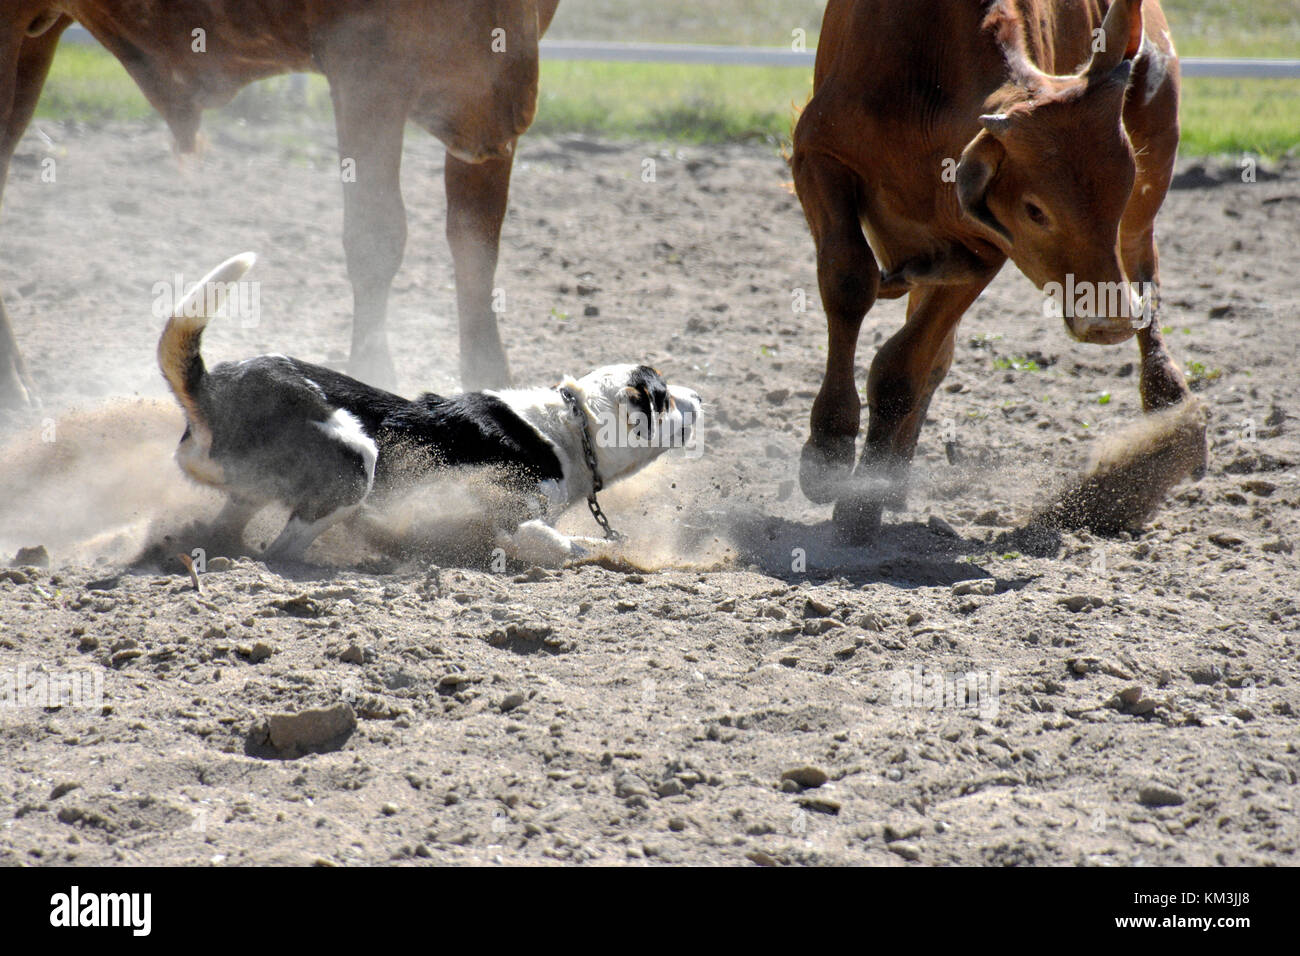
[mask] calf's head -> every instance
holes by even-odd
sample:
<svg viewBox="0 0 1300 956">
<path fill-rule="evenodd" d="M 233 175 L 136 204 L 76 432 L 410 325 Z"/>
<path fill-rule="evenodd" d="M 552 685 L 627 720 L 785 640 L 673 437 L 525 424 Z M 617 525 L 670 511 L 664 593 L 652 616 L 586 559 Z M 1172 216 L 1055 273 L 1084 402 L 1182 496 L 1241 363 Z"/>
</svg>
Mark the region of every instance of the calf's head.
<svg viewBox="0 0 1300 956">
<path fill-rule="evenodd" d="M 1142 44 L 1141 0 L 1115 0 L 1107 14 L 1090 63 L 1076 76 L 1052 76 L 1032 65 L 1017 34 L 1015 46 L 1006 51 L 1014 80 L 997 95 L 1009 105 L 1001 112 L 980 116 L 981 131 L 967 144 L 957 170 L 957 194 L 963 213 L 1041 289 L 1057 282 L 1061 289 L 1091 289 L 1093 294 L 1063 309 L 1068 333 L 1079 341 L 1108 345 L 1131 337 L 1142 307 L 1128 284 L 1120 256 L 1120 224 L 1136 179 L 1136 159 L 1121 116 L 1133 58 Z"/>
</svg>

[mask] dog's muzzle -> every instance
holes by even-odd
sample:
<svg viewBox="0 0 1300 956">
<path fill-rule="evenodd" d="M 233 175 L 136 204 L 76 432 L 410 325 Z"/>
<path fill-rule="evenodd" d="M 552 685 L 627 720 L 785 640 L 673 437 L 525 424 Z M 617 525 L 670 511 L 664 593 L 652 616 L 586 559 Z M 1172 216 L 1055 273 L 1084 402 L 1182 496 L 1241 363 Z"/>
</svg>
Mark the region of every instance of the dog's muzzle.
<svg viewBox="0 0 1300 956">
<path fill-rule="evenodd" d="M 694 390 L 681 386 L 669 386 L 669 392 L 674 404 L 668 418 L 674 445 L 688 450 L 697 448 L 700 434 L 703 403 L 699 395 Z"/>
</svg>

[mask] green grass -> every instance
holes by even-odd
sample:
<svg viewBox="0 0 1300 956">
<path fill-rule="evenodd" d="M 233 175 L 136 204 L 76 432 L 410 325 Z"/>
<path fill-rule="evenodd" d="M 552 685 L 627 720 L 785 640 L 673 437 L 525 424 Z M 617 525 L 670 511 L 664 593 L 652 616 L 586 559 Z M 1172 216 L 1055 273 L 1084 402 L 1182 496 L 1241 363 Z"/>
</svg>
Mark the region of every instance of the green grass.
<svg viewBox="0 0 1300 956">
<path fill-rule="evenodd" d="M 543 65 L 539 109 L 534 130 L 543 133 L 581 132 L 612 137 L 654 137 L 701 142 L 758 140 L 786 142 L 797 110 L 812 92 L 810 70 L 795 68 L 761 68 L 546 61 Z M 815 45 L 822 4 L 819 0 L 717 0 L 704 6 L 693 0 L 584 0 L 562 0 L 551 36 L 564 38 L 788 45 L 793 28 L 807 30 L 809 48 Z M 1273 157 L 1300 149 L 1300 80 L 1186 79 L 1183 106 L 1183 154 L 1242 154 Z M 1165 6 L 1177 45 L 1184 55 L 1300 56 L 1300 1 L 1285 0 L 1166 0 Z M 102 49 L 66 45 L 60 50 L 38 111 L 39 117 L 87 120 L 142 119 L 154 113 L 117 62 Z M 276 116 L 288 112 L 283 78 L 258 84 L 243 93 L 230 108 L 237 116 Z M 323 80 L 314 76 L 308 88 L 309 115 L 328 118 L 330 100 Z"/>
<path fill-rule="evenodd" d="M 996 370 L 1005 370 L 1035 372 L 1042 370 L 1034 360 L 1022 357 L 999 357 L 994 359 L 992 367 Z"/>
<path fill-rule="evenodd" d="M 1300 80 L 1250 80 L 1203 78 L 1184 79 L 1182 110 L 1182 131 L 1181 150 L 1184 155 L 1233 154 L 1247 153 L 1267 157 L 1300 151 Z"/>
<path fill-rule="evenodd" d="M 757 138 L 775 140 L 788 138 L 796 114 L 811 93 L 811 76 L 808 70 L 781 68 L 725 67 L 600 63 L 547 61 L 543 64 L 539 107 L 534 129 L 545 134 L 573 130 L 605 135 L 656 136 L 699 141 L 731 141 Z"/>
</svg>

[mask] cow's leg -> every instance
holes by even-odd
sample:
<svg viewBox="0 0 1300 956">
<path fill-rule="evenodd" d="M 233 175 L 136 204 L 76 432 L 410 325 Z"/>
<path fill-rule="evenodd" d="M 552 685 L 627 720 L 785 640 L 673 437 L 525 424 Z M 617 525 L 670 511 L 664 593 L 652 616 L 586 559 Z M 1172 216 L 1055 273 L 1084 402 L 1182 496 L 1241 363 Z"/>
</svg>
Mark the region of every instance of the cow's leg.
<svg viewBox="0 0 1300 956">
<path fill-rule="evenodd" d="M 856 438 L 860 429 L 861 404 L 853 372 L 858 336 L 863 318 L 876 300 L 880 285 L 880 269 L 862 233 L 859 216 L 862 183 L 858 176 L 833 157 L 814 151 L 796 151 L 792 163 L 794 182 L 816 246 L 819 289 L 827 316 L 828 334 L 826 371 L 812 408 L 809 438 L 802 451 L 799 476 L 802 493 L 811 501 L 822 504 L 833 500 L 852 469 Z"/>
<path fill-rule="evenodd" d="M 510 374 L 493 307 L 493 283 L 498 260 L 500 231 L 506 210 L 513 156 L 472 164 L 459 160 L 449 153 L 446 158 L 445 179 L 447 202 L 446 232 L 454 264 L 460 343 L 460 371 L 462 388 L 469 390 L 509 386 Z"/>
<path fill-rule="evenodd" d="M 883 507 L 903 508 L 906 496 L 906 474 L 933 393 L 950 369 L 954 354 L 955 332 L 961 318 L 992 276 L 967 286 L 933 286 L 918 288 L 910 294 L 906 324 L 880 348 L 873 360 L 868 378 L 869 421 L 867 439 L 850 493 L 837 500 L 834 516 L 837 532 L 849 543 L 861 544 L 870 541 L 879 529 Z"/>
<path fill-rule="evenodd" d="M 386 315 L 390 286 L 403 258 L 407 232 L 406 216 L 401 194 L 400 173 L 404 129 L 410 100 L 401 92 L 410 87 L 410 80 L 378 69 L 368 73 L 357 73 L 358 64 L 349 64 L 342 74 L 328 74 L 335 113 L 344 197 L 344 250 L 354 298 L 353 330 L 349 370 L 352 375 L 379 387 L 392 388 L 397 381 L 387 338 Z"/>
<path fill-rule="evenodd" d="M 0 200 L 2 200 L 11 158 L 33 114 L 62 32 L 73 21 L 61 16 L 56 23 L 39 36 L 25 37 L 27 23 L 0 27 Z M 0 407 L 21 407 L 35 402 L 33 387 L 15 337 L 9 317 L 0 297 Z M 11 35 L 4 35 L 4 29 L 14 30 Z"/>
<path fill-rule="evenodd" d="M 1169 353 L 1163 339 L 1158 312 L 1159 292 L 1158 255 L 1154 240 L 1154 227 L 1149 224 L 1134 237 L 1125 231 L 1121 249 L 1125 270 L 1131 281 L 1143 283 L 1143 293 L 1155 300 L 1147 303 L 1146 325 L 1139 329 L 1136 336 L 1141 357 L 1140 390 L 1145 412 L 1152 412 L 1184 402 L 1190 394 L 1184 375 Z"/>
<path fill-rule="evenodd" d="M 1154 238 L 1154 228 L 1148 219 L 1145 228 L 1133 230 L 1122 228 L 1122 251 L 1126 273 L 1134 280 L 1143 283 L 1144 293 L 1153 299 L 1144 318 L 1146 324 L 1137 332 L 1141 363 L 1139 387 L 1145 413 L 1152 413 L 1191 400 L 1191 393 L 1183 373 L 1168 351 L 1161 330 L 1159 311 L 1159 260 Z M 1193 473 L 1199 479 L 1208 467 L 1208 435 L 1202 427 L 1197 453 L 1201 461 Z"/>
</svg>

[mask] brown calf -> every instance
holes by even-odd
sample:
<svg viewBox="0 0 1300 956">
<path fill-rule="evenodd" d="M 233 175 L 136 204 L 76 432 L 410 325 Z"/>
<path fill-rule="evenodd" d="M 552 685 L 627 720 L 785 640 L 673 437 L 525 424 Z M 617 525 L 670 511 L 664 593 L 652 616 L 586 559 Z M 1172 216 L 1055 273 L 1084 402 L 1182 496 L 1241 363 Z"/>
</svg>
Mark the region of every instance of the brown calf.
<svg viewBox="0 0 1300 956">
<path fill-rule="evenodd" d="M 819 285 L 828 320 L 829 342 L 826 375 L 814 404 L 800 471 L 802 492 L 813 502 L 836 501 L 835 524 L 846 539 L 865 543 L 878 531 L 882 508 L 903 506 L 906 474 L 932 394 L 952 364 L 957 323 L 1009 258 L 1038 286 L 1159 282 L 1153 223 L 1170 183 L 1178 140 L 1179 66 L 1159 0 L 989 0 L 829 0 L 815 67 L 814 94 L 796 126 L 791 168 L 816 246 Z M 1066 310 L 1066 330 L 1079 341 L 1108 344 L 1137 335 L 1142 358 L 1141 393 L 1147 412 L 1179 403 L 1189 395 L 1184 378 L 1165 350 L 1157 322 L 1135 315 L 1126 285 L 1119 307 Z M 868 433 L 856 475 L 850 480 L 861 409 L 853 372 L 859 326 L 876 299 L 908 296 L 906 324 L 874 356 L 867 383 Z"/>
<path fill-rule="evenodd" d="M 328 77 L 334 107 L 340 156 L 355 163 L 355 180 L 344 185 L 344 248 L 355 301 L 350 371 L 375 384 L 392 385 L 394 375 L 385 326 L 387 295 L 404 253 L 407 226 L 399 181 L 404 124 L 410 118 L 446 144 L 447 233 L 456 277 L 463 387 L 473 389 L 508 384 L 509 371 L 490 300 L 516 139 L 531 124 L 537 99 L 538 41 L 554 15 L 559 0 L 273 0 L 259 4 L 231 0 L 5 0 L 0 15 L 0 196 L 14 149 L 31 118 L 62 32 L 76 19 L 121 62 L 170 127 L 182 152 L 194 150 L 202 109 L 226 104 L 247 83 L 282 72 L 314 70 Z M 7 316 L 0 301 L 0 403 L 21 403 L 30 398 L 30 383 Z"/>
</svg>

